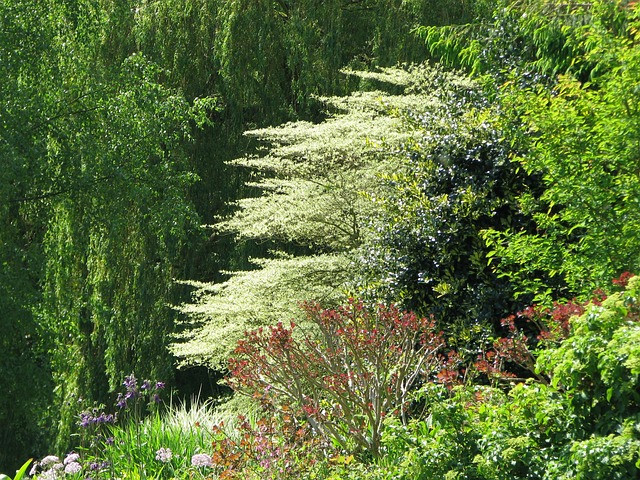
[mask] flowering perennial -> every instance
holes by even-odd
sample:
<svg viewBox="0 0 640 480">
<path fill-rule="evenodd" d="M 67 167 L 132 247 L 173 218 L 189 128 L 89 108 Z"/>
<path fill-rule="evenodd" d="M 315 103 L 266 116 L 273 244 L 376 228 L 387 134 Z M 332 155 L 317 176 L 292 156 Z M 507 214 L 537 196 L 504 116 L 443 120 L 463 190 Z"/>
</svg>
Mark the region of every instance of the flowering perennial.
<svg viewBox="0 0 640 480">
<path fill-rule="evenodd" d="M 193 466 L 200 467 L 209 467 L 213 466 L 212 460 L 211 456 L 210 456 L 206 454 L 196 454 L 192 456 L 191 462 Z"/>
<path fill-rule="evenodd" d="M 171 449 L 163 447 L 156 451 L 156 460 L 157 460 L 163 463 L 166 463 L 170 461 L 173 455 Z"/>
</svg>

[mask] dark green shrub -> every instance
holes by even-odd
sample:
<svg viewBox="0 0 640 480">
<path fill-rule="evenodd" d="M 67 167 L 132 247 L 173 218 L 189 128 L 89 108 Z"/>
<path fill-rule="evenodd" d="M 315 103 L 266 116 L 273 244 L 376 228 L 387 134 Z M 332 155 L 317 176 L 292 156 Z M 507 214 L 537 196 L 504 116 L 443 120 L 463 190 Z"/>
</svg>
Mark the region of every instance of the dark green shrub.
<svg viewBox="0 0 640 480">
<path fill-rule="evenodd" d="M 511 134 L 503 129 L 499 111 L 489 107 L 476 85 L 459 81 L 446 85 L 434 85 L 434 95 L 442 104 L 439 109 L 426 112 L 413 111 L 408 114 L 409 127 L 421 132 L 420 140 L 406 145 L 403 152 L 405 159 L 398 171 L 386 178 L 386 187 L 376 195 L 383 211 L 372 221 L 369 237 L 360 251 L 361 283 L 371 296 L 389 301 L 400 301 L 405 308 L 436 315 L 436 319 L 451 328 L 461 339 L 461 344 L 469 343 L 473 337 L 489 334 L 491 330 L 487 325 L 499 326 L 496 321 L 523 306 L 513 301 L 514 288 L 509 279 L 497 276 L 489 264 L 487 247 L 481 233 L 485 229 L 528 228 L 528 218 L 518 213 L 515 197 L 534 182 L 512 162 L 513 148 Z"/>
</svg>

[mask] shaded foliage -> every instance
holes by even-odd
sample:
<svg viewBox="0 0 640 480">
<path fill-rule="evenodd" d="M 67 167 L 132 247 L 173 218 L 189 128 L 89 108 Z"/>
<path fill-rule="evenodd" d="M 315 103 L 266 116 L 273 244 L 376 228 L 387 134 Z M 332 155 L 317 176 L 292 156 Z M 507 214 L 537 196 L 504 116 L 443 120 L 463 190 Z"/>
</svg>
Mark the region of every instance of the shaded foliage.
<svg viewBox="0 0 640 480">
<path fill-rule="evenodd" d="M 401 301 L 405 307 L 434 314 L 437 320 L 462 336 L 463 344 L 475 336 L 490 334 L 485 328 L 519 307 L 512 300 L 513 287 L 509 281 L 500 280 L 487 264 L 489 251 L 481 234 L 483 229 L 527 226 L 528 219 L 519 213 L 513 201 L 519 192 L 536 183 L 512 164 L 513 146 L 509 133 L 502 128 L 500 110 L 488 106 L 478 85 L 458 80 L 456 76 L 433 73 L 430 94 L 439 100 L 439 108 L 425 111 L 409 109 L 405 114 L 417 140 L 408 143 L 397 153 L 405 158 L 395 173 L 385 177 L 384 187 L 377 192 L 377 200 L 382 208 L 372 221 L 370 237 L 360 250 L 361 283 L 371 296 L 389 301 Z"/>
<path fill-rule="evenodd" d="M 76 130 L 73 139 L 49 137 L 57 142 L 49 151 L 49 165 L 68 186 L 68 192 L 49 200 L 50 216 L 44 241 L 46 254 L 43 309 L 41 313 L 53 336 L 55 349 L 54 364 L 63 404 L 67 405 L 73 395 L 80 395 L 104 401 L 106 394 L 120 383 L 125 372 L 135 369 L 144 375 L 171 379 L 172 363 L 165 350 L 169 333 L 173 330 L 171 313 L 166 304 L 170 301 L 174 262 L 180 252 L 184 231 L 192 221 L 190 207 L 181 199 L 190 180 L 179 151 L 180 145 L 188 131 L 189 108 L 182 99 L 154 83 L 153 67 L 138 55 L 125 61 L 121 76 L 113 87 L 87 92 L 88 114 L 72 114 L 61 118 L 56 128 Z M 63 416 L 63 422 L 71 423 L 71 418 Z"/>
<path fill-rule="evenodd" d="M 42 261 L 38 244 L 42 240 L 41 213 L 18 199 L 27 197 L 38 172 L 37 159 L 43 154 L 43 142 L 35 128 L 44 120 L 39 112 L 43 99 L 36 94 L 37 86 L 33 80 L 40 72 L 39 59 L 44 59 L 53 34 L 40 15 L 38 2 L 3 3 L 0 10 L 0 73 L 3 79 L 0 85 L 0 156 L 2 160 L 0 171 L 0 304 L 3 310 L 0 321 L 3 334 L 0 343 L 2 354 L 0 362 L 0 388 L 4 392 L 0 401 L 0 469 L 8 471 L 17 469 L 29 453 L 44 448 L 49 439 L 45 431 L 49 426 L 44 414 L 52 398 L 51 391 L 53 387 L 48 356 L 45 330 L 33 313 L 32 306 L 41 301 L 36 282 L 41 273 Z"/>
</svg>

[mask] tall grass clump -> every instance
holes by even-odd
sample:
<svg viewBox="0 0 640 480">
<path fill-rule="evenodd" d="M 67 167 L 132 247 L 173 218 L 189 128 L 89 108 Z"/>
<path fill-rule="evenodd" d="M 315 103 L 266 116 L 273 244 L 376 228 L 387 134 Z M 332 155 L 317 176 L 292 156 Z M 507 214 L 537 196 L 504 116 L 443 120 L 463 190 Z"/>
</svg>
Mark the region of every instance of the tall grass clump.
<svg viewBox="0 0 640 480">
<path fill-rule="evenodd" d="M 50 455 L 34 463 L 29 474 L 38 480 L 53 479 L 112 479 L 116 478 L 155 479 L 204 478 L 212 473 L 210 456 L 213 426 L 232 418 L 222 409 L 216 409 L 212 400 L 202 401 L 196 396 L 190 400 L 165 403 L 161 397 L 164 386 L 162 382 L 138 381 L 132 373 L 123 383 L 124 391 L 118 395 L 111 409 L 101 406 L 88 409 L 82 412 L 78 420 L 79 433 L 75 437 L 76 448 L 62 457 Z"/>
</svg>

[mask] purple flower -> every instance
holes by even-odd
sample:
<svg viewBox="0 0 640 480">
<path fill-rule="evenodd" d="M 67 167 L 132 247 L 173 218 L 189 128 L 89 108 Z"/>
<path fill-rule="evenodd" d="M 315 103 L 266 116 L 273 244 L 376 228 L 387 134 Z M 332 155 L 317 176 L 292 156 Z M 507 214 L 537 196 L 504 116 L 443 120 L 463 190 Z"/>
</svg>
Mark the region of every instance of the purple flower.
<svg viewBox="0 0 640 480">
<path fill-rule="evenodd" d="M 81 413 L 80 414 L 80 423 L 79 421 L 80 426 L 84 428 L 88 428 L 92 423 L 93 416 L 89 413 L 87 412 L 83 412 Z"/>
<path fill-rule="evenodd" d="M 163 463 L 166 463 L 170 461 L 172 457 L 172 452 L 169 448 L 165 448 L 163 447 L 158 450 L 157 450 L 155 458 Z"/>
<path fill-rule="evenodd" d="M 75 474 L 79 473 L 82 469 L 82 468 L 81 464 L 75 461 L 73 461 L 65 465 L 64 470 L 66 474 Z"/>
<path fill-rule="evenodd" d="M 101 463 L 96 462 L 92 462 L 89 466 L 90 471 L 98 471 L 107 469 L 110 467 L 110 463 L 107 461 L 105 461 Z"/>
<path fill-rule="evenodd" d="M 150 390 L 151 386 L 151 384 L 149 380 L 145 380 L 141 386 L 141 390 L 145 391 Z"/>
<path fill-rule="evenodd" d="M 87 428 L 92 425 L 109 424 L 114 424 L 116 421 L 116 417 L 112 414 L 107 414 L 103 412 L 96 416 L 97 412 L 94 408 L 94 412 L 84 412 L 80 413 L 80 418 L 79 425 L 84 428 Z"/>
<path fill-rule="evenodd" d="M 157 383 L 156 381 L 155 388 L 157 390 L 161 390 L 165 388 L 165 383 L 160 381 L 158 381 Z"/>
<path fill-rule="evenodd" d="M 206 454 L 196 454 L 192 456 L 191 462 L 193 466 L 200 467 L 209 467 L 213 466 L 212 460 L 210 456 Z"/>
<path fill-rule="evenodd" d="M 120 393 L 118 393 L 116 404 L 117 406 L 118 407 L 122 409 L 126 407 L 127 405 L 127 398 L 125 397 Z"/>
<path fill-rule="evenodd" d="M 137 380 L 134 375 L 135 374 L 130 374 L 132 375 L 127 376 L 124 381 L 123 384 L 127 390 L 128 391 L 136 391 L 137 389 Z"/>
<path fill-rule="evenodd" d="M 116 417 L 112 414 L 106 414 L 103 412 L 100 416 L 96 418 L 96 423 L 101 424 L 106 423 L 111 424 L 115 423 Z"/>
</svg>

